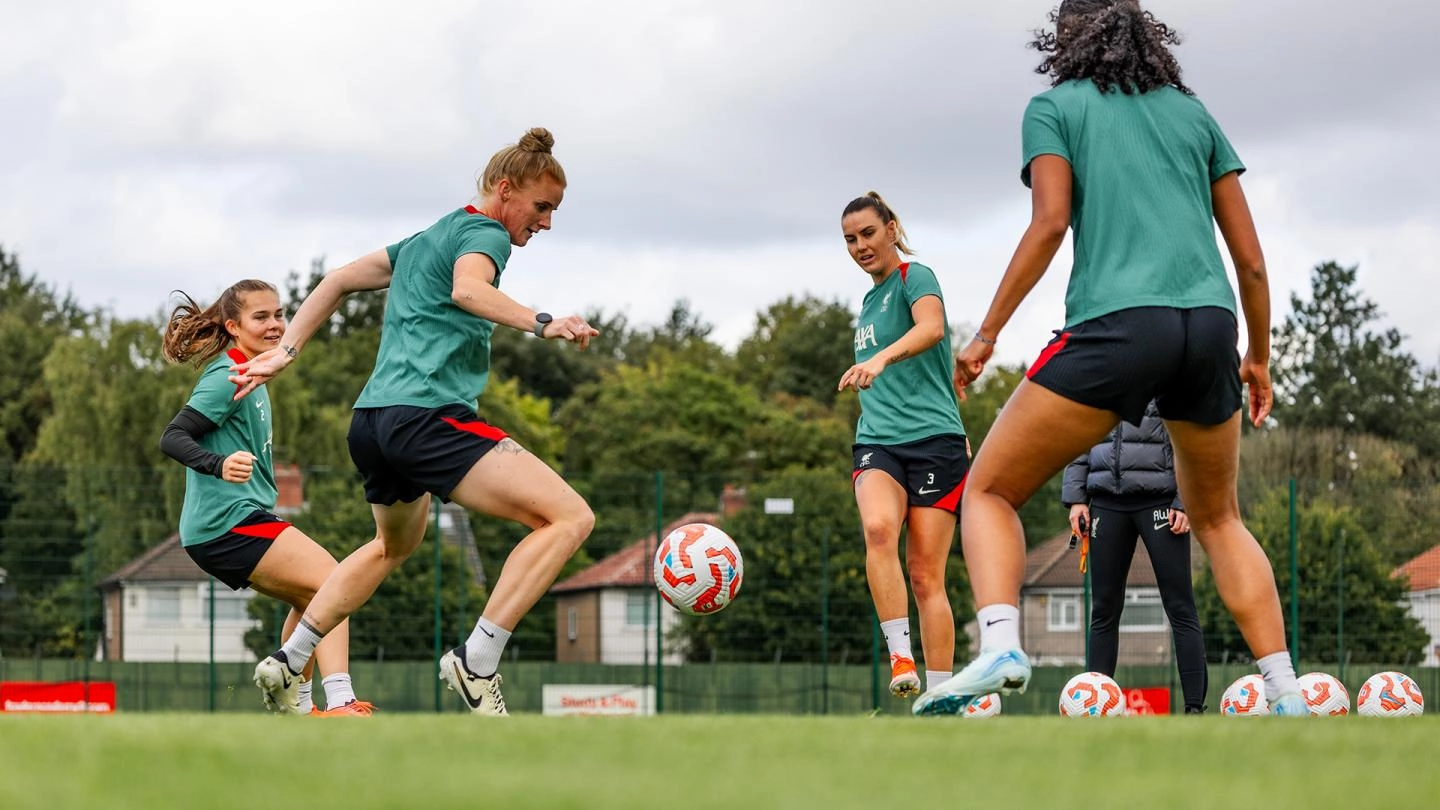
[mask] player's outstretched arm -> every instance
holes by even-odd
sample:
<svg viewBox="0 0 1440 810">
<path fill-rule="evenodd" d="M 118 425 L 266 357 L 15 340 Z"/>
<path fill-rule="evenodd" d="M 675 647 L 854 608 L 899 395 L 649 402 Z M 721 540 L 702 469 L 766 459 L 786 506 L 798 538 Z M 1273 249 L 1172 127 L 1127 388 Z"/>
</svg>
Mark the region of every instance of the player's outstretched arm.
<svg viewBox="0 0 1440 810">
<path fill-rule="evenodd" d="M 1047 154 L 1036 157 L 1030 164 L 1032 189 L 1032 219 L 1021 239 L 1004 274 L 976 336 L 957 356 L 955 377 L 956 387 L 962 387 L 978 377 L 993 352 L 994 343 L 1020 304 L 1043 276 L 1063 241 L 1071 217 L 1072 170 L 1068 161 L 1062 157 Z"/>
<path fill-rule="evenodd" d="M 1273 390 L 1269 370 L 1271 311 L 1268 275 L 1258 235 L 1237 173 L 1231 172 L 1212 183 L 1212 201 L 1215 219 L 1231 256 L 1236 271 L 1239 296 L 1247 333 L 1247 350 L 1241 364 L 1241 378 L 1248 386 L 1249 415 L 1253 424 L 1259 426 L 1269 414 L 1273 405 Z"/>
<path fill-rule="evenodd" d="M 864 362 L 855 364 L 843 374 L 836 389 L 843 390 L 848 387 L 858 390 L 867 389 L 888 365 L 925 352 L 942 340 L 945 334 L 945 319 L 943 303 L 937 295 L 924 295 L 912 305 L 911 312 L 914 325 L 896 340 Z"/>
<path fill-rule="evenodd" d="M 387 251 L 381 248 L 327 274 L 305 299 L 290 321 L 278 347 L 262 353 L 245 362 L 232 365 L 229 380 L 240 387 L 234 399 L 240 399 L 275 376 L 293 361 L 310 338 L 335 312 L 345 297 L 355 292 L 389 288 L 393 270 Z"/>
<path fill-rule="evenodd" d="M 480 253 L 466 253 L 456 261 L 453 273 L 452 299 L 456 305 L 473 315 L 497 324 L 528 332 L 533 331 L 536 325 L 536 311 L 514 300 L 494 286 L 496 267 L 490 257 Z M 600 334 L 577 314 L 554 319 L 543 327 L 542 337 L 549 339 L 563 339 L 574 343 L 584 350 L 592 338 Z"/>
</svg>

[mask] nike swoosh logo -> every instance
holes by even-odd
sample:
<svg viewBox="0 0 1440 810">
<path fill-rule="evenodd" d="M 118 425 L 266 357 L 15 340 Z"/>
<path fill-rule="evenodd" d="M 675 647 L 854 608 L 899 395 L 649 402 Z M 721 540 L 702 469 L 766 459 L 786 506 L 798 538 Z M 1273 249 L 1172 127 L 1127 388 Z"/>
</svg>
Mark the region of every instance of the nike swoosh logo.
<svg viewBox="0 0 1440 810">
<path fill-rule="evenodd" d="M 478 628 L 486 635 L 491 638 L 495 638 L 495 635 L 487 630 L 483 627 Z"/>
<path fill-rule="evenodd" d="M 924 495 L 932 494 L 941 491 L 940 488 L 930 489 L 921 488 L 917 490 L 917 494 Z"/>
<path fill-rule="evenodd" d="M 991 626 L 1000 622 L 1009 621 L 1009 619 L 1005 618 L 999 619 L 986 620 L 985 626 Z"/>
<path fill-rule="evenodd" d="M 287 690 L 291 687 L 292 680 L 287 667 L 282 666 L 282 688 Z"/>
</svg>

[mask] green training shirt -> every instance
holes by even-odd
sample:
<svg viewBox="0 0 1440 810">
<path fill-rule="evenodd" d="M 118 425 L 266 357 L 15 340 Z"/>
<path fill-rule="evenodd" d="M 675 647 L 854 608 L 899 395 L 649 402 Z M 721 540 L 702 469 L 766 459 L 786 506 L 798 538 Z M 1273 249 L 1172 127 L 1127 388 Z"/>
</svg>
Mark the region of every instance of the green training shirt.
<svg viewBox="0 0 1440 810">
<path fill-rule="evenodd" d="M 1066 296 L 1066 327 L 1118 310 L 1144 306 L 1187 308 L 1217 306 L 1236 312 L 1235 298 L 1215 238 L 1211 184 L 1226 174 L 1245 170 L 1227 139 L 1200 101 L 1169 86 L 1141 94 L 1101 93 L 1091 80 L 1072 80 L 1032 98 L 1022 119 L 1023 183 L 1030 185 L 1030 163 L 1040 155 L 1059 155 L 1071 164 L 1073 176 L 1071 223 L 1073 231 L 1074 261 Z"/>
<path fill-rule="evenodd" d="M 247 359 L 236 348 L 218 357 L 205 368 L 187 404 L 219 427 L 200 438 L 199 442 L 205 449 L 224 457 L 244 449 L 255 456 L 251 477 L 246 483 L 232 483 L 186 468 L 186 484 L 179 529 L 182 545 L 189 546 L 213 540 L 234 527 L 256 510 L 272 510 L 276 504 L 277 490 L 273 471 L 271 405 L 266 386 L 260 385 L 242 400 L 232 400 L 238 388 L 228 380 L 230 364 Z"/>
<path fill-rule="evenodd" d="M 940 435 L 964 434 L 953 383 L 953 356 L 948 319 L 943 339 L 922 353 L 891 363 L 873 382 L 870 388 L 859 391 L 862 412 L 857 424 L 855 443 L 897 445 Z M 943 302 L 940 286 L 931 268 L 912 261 L 902 265 L 884 281 L 872 287 L 864 297 L 854 340 L 856 363 L 862 363 L 903 336 L 915 325 L 911 310 L 914 303 L 925 296 L 935 296 Z"/>
<path fill-rule="evenodd" d="M 458 403 L 473 410 L 488 381 L 493 323 L 465 311 L 452 301 L 454 264 L 463 254 L 482 253 L 493 261 L 497 270 L 493 284 L 497 286 L 512 250 L 509 235 L 499 223 L 468 206 L 444 216 L 431 227 L 387 248 L 393 270 L 378 353 L 372 374 L 354 407 L 363 408 L 405 405 L 432 408 Z"/>
</svg>

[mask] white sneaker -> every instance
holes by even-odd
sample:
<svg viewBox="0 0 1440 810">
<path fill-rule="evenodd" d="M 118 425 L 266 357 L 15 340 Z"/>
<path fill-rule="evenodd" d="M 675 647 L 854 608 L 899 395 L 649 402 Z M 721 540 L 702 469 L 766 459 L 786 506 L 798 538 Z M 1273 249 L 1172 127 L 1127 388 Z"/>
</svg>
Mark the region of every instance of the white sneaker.
<svg viewBox="0 0 1440 810">
<path fill-rule="evenodd" d="M 459 693 L 473 714 L 503 716 L 509 715 L 500 689 L 502 678 L 498 673 L 488 678 L 476 675 L 465 665 L 464 644 L 447 652 L 441 657 L 439 677 L 449 689 Z"/>
<path fill-rule="evenodd" d="M 914 715 L 958 714 L 963 712 L 971 702 L 988 693 L 1009 694 L 1013 692 L 1025 693 L 1031 674 L 1030 663 L 1025 653 L 1018 648 L 985 652 L 954 676 L 922 694 L 911 707 Z"/>
<path fill-rule="evenodd" d="M 283 651 L 276 651 L 259 662 L 256 666 L 253 679 L 256 686 L 261 689 L 265 706 L 273 712 L 284 714 L 299 714 L 299 689 L 302 676 L 289 668 L 287 657 Z"/>
</svg>

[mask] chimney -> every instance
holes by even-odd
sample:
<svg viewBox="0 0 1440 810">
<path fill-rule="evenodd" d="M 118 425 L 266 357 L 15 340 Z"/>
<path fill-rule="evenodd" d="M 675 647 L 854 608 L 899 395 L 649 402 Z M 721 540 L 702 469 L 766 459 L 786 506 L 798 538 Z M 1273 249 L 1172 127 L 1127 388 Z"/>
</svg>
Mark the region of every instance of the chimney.
<svg viewBox="0 0 1440 810">
<path fill-rule="evenodd" d="M 747 491 L 732 484 L 725 484 L 720 499 L 720 511 L 724 517 L 729 518 L 745 508 L 747 504 Z"/>
<path fill-rule="evenodd" d="M 294 515 L 304 509 L 303 485 L 303 475 L 297 463 L 296 464 L 278 465 L 274 469 L 277 489 L 277 499 L 275 511 L 278 516 Z"/>
</svg>

